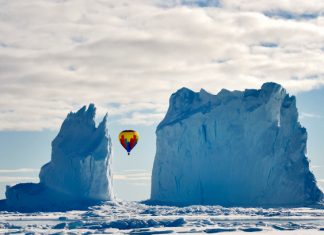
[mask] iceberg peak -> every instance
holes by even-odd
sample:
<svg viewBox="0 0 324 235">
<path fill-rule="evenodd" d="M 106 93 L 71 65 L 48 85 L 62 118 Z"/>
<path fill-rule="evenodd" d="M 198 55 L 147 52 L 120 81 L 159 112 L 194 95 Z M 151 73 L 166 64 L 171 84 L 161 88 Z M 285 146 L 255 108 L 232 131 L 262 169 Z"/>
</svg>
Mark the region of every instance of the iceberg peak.
<svg viewBox="0 0 324 235">
<path fill-rule="evenodd" d="M 176 110 L 182 109 L 191 104 L 192 104 L 197 96 L 197 94 L 193 91 L 187 88 L 182 88 L 172 95 L 170 99 L 170 105 L 172 105 L 172 108 Z"/>
<path fill-rule="evenodd" d="M 263 91 L 272 93 L 273 92 L 277 92 L 281 90 L 282 89 L 284 88 L 279 84 L 272 82 L 266 82 L 268 83 L 264 83 L 261 87 L 261 91 L 262 89 Z"/>
</svg>

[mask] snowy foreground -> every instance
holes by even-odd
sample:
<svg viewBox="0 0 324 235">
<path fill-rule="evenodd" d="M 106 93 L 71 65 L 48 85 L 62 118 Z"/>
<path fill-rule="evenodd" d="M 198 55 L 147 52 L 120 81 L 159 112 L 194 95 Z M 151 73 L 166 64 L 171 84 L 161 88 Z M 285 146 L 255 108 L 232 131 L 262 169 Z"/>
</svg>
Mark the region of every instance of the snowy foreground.
<svg viewBox="0 0 324 235">
<path fill-rule="evenodd" d="M 221 233 L 230 234 L 245 234 L 251 232 L 266 234 L 323 234 L 324 230 L 324 210 L 319 208 L 293 208 L 289 209 L 285 208 L 268 209 L 254 208 L 226 208 L 218 206 L 198 206 L 180 207 L 158 206 L 150 206 L 134 202 L 119 202 L 115 203 L 106 203 L 100 206 L 91 207 L 88 211 L 72 211 L 64 213 L 60 212 L 54 213 L 28 213 L 28 214 L 8 212 L 0 212 L 0 234 L 7 233 L 52 234 L 172 234 L 176 233 L 187 234 Z"/>
</svg>

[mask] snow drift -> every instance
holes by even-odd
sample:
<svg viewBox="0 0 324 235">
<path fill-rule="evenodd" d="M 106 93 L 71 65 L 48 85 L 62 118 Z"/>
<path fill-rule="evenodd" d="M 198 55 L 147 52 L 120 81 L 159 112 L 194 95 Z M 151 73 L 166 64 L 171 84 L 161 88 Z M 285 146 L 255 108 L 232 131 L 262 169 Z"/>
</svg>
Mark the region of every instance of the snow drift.
<svg viewBox="0 0 324 235">
<path fill-rule="evenodd" d="M 157 148 L 152 175 L 151 201 L 159 203 L 180 205 L 193 204 L 217 204 L 227 206 L 276 206 L 307 205 L 319 202 L 324 196 L 317 186 L 314 176 L 309 169 L 309 162 L 305 154 L 306 150 L 307 132 L 299 123 L 295 97 L 287 94 L 286 90 L 276 83 L 265 83 L 260 90 L 248 89 L 244 91 L 230 91 L 223 89 L 216 96 L 201 90 L 198 94 L 184 87 L 171 96 L 169 109 L 164 119 L 157 128 Z"/>
<path fill-rule="evenodd" d="M 97 128 L 94 121 L 96 108 L 92 103 L 88 108 L 85 106 L 75 113 L 69 113 L 64 121 L 58 134 L 52 143 L 52 152 L 51 161 L 43 166 L 40 172 L 40 183 L 36 184 L 30 183 L 16 185 L 12 187 L 7 186 L 6 195 L 6 203 L 8 208 L 24 211 L 43 210 L 55 210 L 78 209 L 102 200 L 113 200 L 110 165 L 111 149 L 111 141 L 106 126 L 107 114 Z"/>
</svg>

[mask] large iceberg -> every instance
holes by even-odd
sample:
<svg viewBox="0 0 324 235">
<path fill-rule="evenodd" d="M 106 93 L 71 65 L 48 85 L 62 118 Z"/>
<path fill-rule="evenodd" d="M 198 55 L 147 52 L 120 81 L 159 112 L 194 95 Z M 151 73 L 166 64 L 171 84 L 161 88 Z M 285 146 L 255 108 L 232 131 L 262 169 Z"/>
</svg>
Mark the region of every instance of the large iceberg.
<svg viewBox="0 0 324 235">
<path fill-rule="evenodd" d="M 52 152 L 51 161 L 43 166 L 40 172 L 40 183 L 36 184 L 31 183 L 19 184 L 12 187 L 7 186 L 6 195 L 6 202 L 7 206 L 10 210 L 31 211 L 39 210 L 42 211 L 76 209 L 85 207 L 99 201 L 110 200 L 114 198 L 112 190 L 110 163 L 112 149 L 111 144 L 111 140 L 106 126 L 107 118 L 107 114 L 103 119 L 101 123 L 96 127 L 94 119 L 96 110 L 94 105 L 90 104 L 88 108 L 85 106 L 75 113 L 69 113 L 64 121 L 58 134 L 52 143 Z"/>
<path fill-rule="evenodd" d="M 157 127 L 157 147 L 152 176 L 151 201 L 157 203 L 181 205 L 196 204 L 210 204 L 228 206 L 294 206 L 314 204 L 318 202 L 323 198 L 323 194 L 317 186 L 313 173 L 309 170 L 309 161 L 306 156 L 307 131 L 299 124 L 295 96 L 289 96 L 283 87 L 274 83 L 265 83 L 260 90 L 250 89 L 243 91 L 230 91 L 223 89 L 216 95 L 209 94 L 204 89 L 197 93 L 185 88 L 179 90 L 171 96 L 169 109 L 164 119 Z"/>
</svg>

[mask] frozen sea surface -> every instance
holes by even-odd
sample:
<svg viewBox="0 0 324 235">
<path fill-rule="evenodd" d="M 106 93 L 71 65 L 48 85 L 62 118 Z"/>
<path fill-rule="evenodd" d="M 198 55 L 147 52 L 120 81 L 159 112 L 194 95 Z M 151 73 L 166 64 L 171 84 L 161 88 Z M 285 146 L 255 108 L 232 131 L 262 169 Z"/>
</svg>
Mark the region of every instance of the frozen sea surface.
<svg viewBox="0 0 324 235">
<path fill-rule="evenodd" d="M 193 206 L 183 207 L 155 206 L 147 205 L 135 202 L 117 202 L 115 203 L 105 203 L 99 206 L 95 206 L 86 211 L 71 211 L 64 213 L 60 212 L 54 213 L 24 213 L 0 212 L 0 234 L 9 233 L 26 234 L 176 234 L 214 234 L 218 233 L 229 234 L 247 234 L 251 232 L 262 234 L 324 234 L 324 208 L 271 208 L 267 209 L 259 208 L 226 208 L 218 206 Z"/>
</svg>

